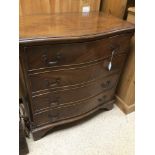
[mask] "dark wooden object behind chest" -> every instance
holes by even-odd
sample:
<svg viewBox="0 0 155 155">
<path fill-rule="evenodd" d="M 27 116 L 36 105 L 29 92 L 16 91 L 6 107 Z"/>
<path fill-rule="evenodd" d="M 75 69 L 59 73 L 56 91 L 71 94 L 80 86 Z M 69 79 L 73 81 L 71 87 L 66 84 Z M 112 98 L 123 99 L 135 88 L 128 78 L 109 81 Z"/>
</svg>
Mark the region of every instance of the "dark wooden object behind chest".
<svg viewBox="0 0 155 155">
<path fill-rule="evenodd" d="M 28 145 L 27 144 L 25 135 L 21 121 L 19 123 L 19 155 L 27 155 L 25 154 L 29 153 Z"/>
<path fill-rule="evenodd" d="M 60 125 L 76 121 L 88 116 L 100 109 L 111 110 L 115 101 L 115 91 L 121 72 L 126 60 L 129 50 L 129 46 L 130 40 L 134 32 L 134 25 L 127 22 L 102 13 L 78 14 L 74 13 L 72 14 L 46 15 L 23 16 L 20 20 L 20 66 L 22 75 L 24 79 L 24 88 L 23 98 L 29 118 L 32 133 L 35 141 L 39 139 L 48 131 L 54 127 Z"/>
</svg>

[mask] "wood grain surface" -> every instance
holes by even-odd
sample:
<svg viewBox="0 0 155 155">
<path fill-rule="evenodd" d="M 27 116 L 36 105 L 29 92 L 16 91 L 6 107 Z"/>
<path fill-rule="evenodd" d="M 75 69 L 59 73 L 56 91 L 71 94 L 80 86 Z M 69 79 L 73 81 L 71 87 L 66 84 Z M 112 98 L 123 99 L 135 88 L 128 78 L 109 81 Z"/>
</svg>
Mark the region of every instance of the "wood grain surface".
<svg viewBox="0 0 155 155">
<path fill-rule="evenodd" d="M 96 80 L 87 82 L 85 85 L 80 85 L 77 87 L 72 87 L 64 89 L 59 89 L 51 91 L 49 90 L 42 94 L 37 95 L 33 97 L 34 109 L 35 113 L 48 109 L 63 106 L 61 105 L 72 104 L 78 101 L 85 100 L 93 96 L 95 95 L 93 94 L 97 94 L 101 93 L 106 90 L 111 89 L 116 86 L 116 84 L 118 80 L 119 74 L 117 73 L 118 74 L 114 74 L 107 77 L 100 77 Z"/>
<path fill-rule="evenodd" d="M 25 97 L 28 101 L 27 105 L 28 108 L 31 130 L 35 141 L 39 139 L 49 130 L 58 125 L 75 121 L 85 117 L 100 109 L 104 109 L 108 110 L 112 109 L 115 98 L 115 92 L 117 83 L 129 51 L 129 41 L 134 32 L 134 25 L 125 21 L 119 19 L 110 15 L 95 12 L 87 14 L 77 13 L 71 13 L 52 15 L 36 15 L 24 16 L 20 18 L 20 58 L 22 70 L 24 74 L 24 78 L 26 85 L 26 95 Z M 43 62 L 47 62 L 49 66 Z"/>
<path fill-rule="evenodd" d="M 90 111 L 98 106 L 103 103 L 109 101 L 113 99 L 114 91 L 114 89 L 112 89 L 105 92 L 100 93 L 86 100 L 76 102 L 76 103 L 66 105 L 59 107 L 57 107 L 54 109 L 47 110 L 43 112 L 39 113 L 38 112 L 35 116 L 34 114 L 34 122 L 35 122 L 37 126 L 41 126 L 45 125 L 62 120 L 69 119 L 69 118 L 73 118 L 86 113 Z"/>
<path fill-rule="evenodd" d="M 118 18 L 113 17 L 113 16 L 102 13 L 95 12 L 86 15 L 81 13 L 74 13 L 68 14 L 70 13 L 55 15 L 57 14 L 49 15 L 41 15 L 25 16 L 20 18 L 20 43 L 25 42 L 34 41 L 32 40 L 37 41 L 41 40 L 41 41 L 49 39 L 56 40 L 61 38 L 61 39 L 65 38 L 66 39 L 83 38 L 95 36 L 108 34 L 111 33 L 121 32 L 124 30 L 128 31 L 127 30 L 131 31 L 134 29 L 134 25 L 130 23 L 124 21 Z"/>
<path fill-rule="evenodd" d="M 90 6 L 90 11 L 99 11 L 100 5 L 100 1 L 102 0 L 20 0 L 19 3 L 19 12 L 20 16 L 30 15 L 39 14 L 47 14 L 58 13 L 75 12 L 82 12 L 82 7 L 85 6 Z"/>
</svg>

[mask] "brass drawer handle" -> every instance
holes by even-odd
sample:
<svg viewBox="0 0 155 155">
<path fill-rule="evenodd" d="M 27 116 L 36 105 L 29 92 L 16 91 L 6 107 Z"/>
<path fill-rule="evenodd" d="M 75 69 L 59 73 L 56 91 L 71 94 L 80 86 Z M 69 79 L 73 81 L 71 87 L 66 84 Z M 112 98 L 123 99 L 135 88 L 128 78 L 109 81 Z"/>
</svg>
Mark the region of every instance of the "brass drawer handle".
<svg viewBox="0 0 155 155">
<path fill-rule="evenodd" d="M 47 55 L 45 54 L 44 53 L 41 57 L 42 62 L 46 63 L 47 61 Z"/>
<path fill-rule="evenodd" d="M 49 113 L 48 116 L 50 122 L 51 122 L 57 121 L 58 117 L 59 119 L 58 114 L 53 114 Z"/>
<path fill-rule="evenodd" d="M 60 78 L 55 78 L 57 79 L 51 80 L 45 79 L 47 87 L 51 87 L 58 86 L 60 84 L 61 80 Z"/>
<path fill-rule="evenodd" d="M 49 65 L 54 65 L 58 63 L 61 58 L 61 54 L 59 53 L 57 53 L 56 56 L 53 61 L 48 61 L 48 59 L 47 54 L 43 54 L 41 58 L 44 63 L 48 66 Z"/>
<path fill-rule="evenodd" d="M 98 99 L 98 101 L 102 103 L 106 100 L 107 96 L 105 94 L 104 96 Z"/>
<path fill-rule="evenodd" d="M 57 60 L 48 62 L 48 65 L 54 65 L 58 63 L 61 58 L 61 54 L 59 52 L 58 54 L 57 52 L 56 57 L 55 59 Z"/>
<path fill-rule="evenodd" d="M 58 106 L 59 104 L 59 102 L 57 101 L 53 101 L 55 102 L 51 102 L 50 105 L 52 107 Z"/>
<path fill-rule="evenodd" d="M 55 81 L 49 84 L 50 87 L 59 85 L 61 80 L 59 79 L 61 78 L 57 78 L 56 80 L 55 78 Z"/>
<path fill-rule="evenodd" d="M 111 82 L 109 79 L 108 81 L 105 82 L 107 83 L 102 83 L 101 86 L 102 88 L 106 88 L 110 86 Z"/>
<path fill-rule="evenodd" d="M 54 107 L 59 105 L 59 98 L 57 98 L 53 101 L 50 101 L 49 104 L 50 107 Z"/>
<path fill-rule="evenodd" d="M 49 65 L 53 65 L 58 63 L 58 61 L 52 61 L 48 62 Z"/>
<path fill-rule="evenodd" d="M 59 102 L 60 98 L 61 97 L 55 97 L 55 99 L 51 99 L 51 97 L 49 97 L 48 100 L 49 107 L 53 107 L 58 106 L 60 101 Z"/>
</svg>

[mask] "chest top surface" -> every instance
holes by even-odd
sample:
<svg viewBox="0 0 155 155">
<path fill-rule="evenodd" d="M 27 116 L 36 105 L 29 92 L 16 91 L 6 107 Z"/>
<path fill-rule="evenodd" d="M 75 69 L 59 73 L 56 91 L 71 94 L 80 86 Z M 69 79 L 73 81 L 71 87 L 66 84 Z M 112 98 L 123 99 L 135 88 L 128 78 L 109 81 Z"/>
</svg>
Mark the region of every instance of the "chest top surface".
<svg viewBox="0 0 155 155">
<path fill-rule="evenodd" d="M 118 33 L 124 31 L 133 31 L 134 29 L 134 25 L 132 24 L 107 14 L 95 12 L 87 14 L 77 13 L 54 14 L 49 15 L 43 14 L 38 15 L 24 16 L 20 17 L 20 25 L 19 23 L 20 33 L 19 42 L 24 43 L 36 41 L 51 40 L 69 39 L 86 38 L 90 38 L 96 36 L 107 35 L 113 33 Z"/>
</svg>

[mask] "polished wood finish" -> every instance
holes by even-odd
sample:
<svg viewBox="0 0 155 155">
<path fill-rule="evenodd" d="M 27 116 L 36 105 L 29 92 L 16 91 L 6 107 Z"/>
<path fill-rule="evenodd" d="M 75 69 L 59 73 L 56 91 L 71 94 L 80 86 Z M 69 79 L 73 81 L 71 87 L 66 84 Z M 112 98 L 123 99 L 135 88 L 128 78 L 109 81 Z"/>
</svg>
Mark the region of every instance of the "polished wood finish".
<svg viewBox="0 0 155 155">
<path fill-rule="evenodd" d="M 119 77 L 119 74 L 113 74 L 107 77 L 100 77 L 96 80 L 87 82 L 86 84 L 82 84 L 78 86 L 71 87 L 62 89 L 61 88 L 54 90 L 49 90 L 44 93 L 43 92 L 32 96 L 33 103 L 34 105 L 34 109 L 35 113 L 39 111 L 51 108 L 60 106 L 66 104 L 70 104 L 76 101 L 78 101 L 86 99 L 91 97 L 95 94 L 97 93 L 97 94 L 109 89 L 115 87 Z"/>
<path fill-rule="evenodd" d="M 134 32 L 134 25 L 111 16 L 106 15 L 102 13 L 91 13 L 85 16 L 82 14 L 76 13 L 78 14 L 66 14 L 30 16 L 22 19 L 20 25 L 20 59 L 26 85 L 27 92 L 25 96 L 27 104 L 32 134 L 35 140 L 39 139 L 55 126 L 64 124 L 75 121 L 90 115 L 91 114 L 100 109 L 105 109 L 109 110 L 112 109 L 115 98 L 115 92 L 121 71 L 125 63 L 129 50 L 129 42 Z"/>
<path fill-rule="evenodd" d="M 97 107 L 88 112 L 78 116 L 71 118 L 65 119 L 67 120 L 62 120 L 55 122 L 45 125 L 41 126 L 37 128 L 35 128 L 32 130 L 33 138 L 34 140 L 38 140 L 42 138 L 48 131 L 53 129 L 53 128 L 57 126 L 71 123 L 82 119 L 86 118 L 90 116 L 94 113 L 100 110 L 111 110 L 113 107 L 114 102 L 115 104 L 115 100 L 112 100 L 103 104 L 98 105 Z"/>
<path fill-rule="evenodd" d="M 127 114 L 134 111 L 135 107 L 135 37 L 133 36 L 131 40 L 130 49 L 130 50 L 126 64 L 126 67 L 124 68 L 122 76 L 118 86 L 117 93 L 117 105 Z M 135 21 L 135 14 L 134 16 L 135 11 L 134 7 L 130 8 L 129 7 L 129 11 L 127 20 L 132 23 L 136 22 Z"/>
<path fill-rule="evenodd" d="M 128 48 L 130 35 L 126 34 L 124 35 L 120 35 L 112 37 L 110 37 L 107 39 L 102 39 L 89 42 L 79 43 L 65 44 L 47 45 L 41 46 L 37 46 L 25 48 L 26 52 L 27 66 L 30 71 L 43 68 L 48 68 L 58 66 L 62 66 L 75 65 L 83 63 L 86 63 L 104 58 L 105 58 L 111 55 L 112 50 L 115 50 L 115 54 L 123 53 L 124 52 L 128 52 L 126 51 Z M 111 46 L 108 46 L 110 42 Z M 105 51 L 104 53 L 102 52 Z"/>
<path fill-rule="evenodd" d="M 133 25 L 133 24 L 124 21 L 117 18 L 114 18 L 113 16 L 102 13 L 95 13 L 83 14 L 71 13 L 73 14 L 46 15 L 42 15 L 28 16 L 20 17 L 20 43 L 27 43 L 44 42 L 44 43 L 48 41 L 60 41 L 64 40 L 85 39 L 96 37 L 107 36 L 115 34 L 119 34 L 124 31 L 132 31 Z"/>
<path fill-rule="evenodd" d="M 91 81 L 100 76 L 100 75 L 104 75 L 105 76 L 111 73 L 119 71 L 122 67 L 123 65 L 123 63 L 119 63 L 125 61 L 126 56 L 127 55 L 123 54 L 119 56 L 115 56 L 113 59 L 113 69 L 109 71 L 108 68 L 108 62 L 110 61 L 110 57 L 100 62 L 95 63 L 78 67 L 62 69 L 58 70 L 51 70 L 39 73 L 39 72 L 29 75 L 29 76 L 32 92 L 33 93 L 45 90 L 46 89 L 61 87 L 63 87 L 75 85 L 82 83 L 86 83 L 87 81 Z M 79 76 L 79 75 L 83 75 L 84 76 Z"/>
<path fill-rule="evenodd" d="M 82 12 L 82 7 L 85 6 L 90 6 L 90 11 L 99 11 L 100 5 L 100 1 L 102 0 L 19 0 L 19 15 L 22 16 L 28 15 L 45 14 L 61 13 L 72 12 Z"/>
<path fill-rule="evenodd" d="M 39 127 L 40 126 L 51 123 L 62 120 L 78 116 L 88 112 L 93 109 L 97 107 L 97 106 L 113 99 L 114 95 L 114 89 L 112 89 L 110 90 L 105 92 L 98 95 L 94 97 L 94 96 L 82 101 L 78 101 L 72 104 L 69 104 L 47 110 L 43 112 L 38 113 L 34 115 L 34 121 L 36 125 L 37 126 Z"/>
</svg>

